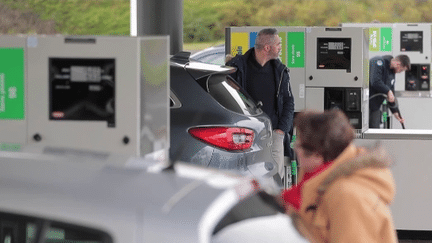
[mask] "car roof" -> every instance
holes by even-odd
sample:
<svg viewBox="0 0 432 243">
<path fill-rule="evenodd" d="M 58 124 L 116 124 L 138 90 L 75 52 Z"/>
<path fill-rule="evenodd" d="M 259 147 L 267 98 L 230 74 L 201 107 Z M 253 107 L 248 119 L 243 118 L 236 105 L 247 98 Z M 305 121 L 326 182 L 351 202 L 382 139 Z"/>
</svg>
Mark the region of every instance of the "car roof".
<svg viewBox="0 0 432 243">
<path fill-rule="evenodd" d="M 236 68 L 228 66 L 224 66 L 212 64 L 205 63 L 194 60 L 190 58 L 190 52 L 181 52 L 171 57 L 171 67 L 178 67 L 183 68 L 186 70 L 196 79 L 206 76 L 218 73 L 221 74 L 230 74 L 235 72 Z"/>
<path fill-rule="evenodd" d="M 180 162 L 174 166 L 174 171 L 163 171 L 161 163 L 146 160 L 142 158 L 132 158 L 125 161 L 124 166 L 117 164 L 105 164 L 97 162 L 89 164 L 83 163 L 78 159 L 65 159 L 59 156 L 31 154 L 19 152 L 0 152 L 0 192 L 2 196 L 0 200 L 0 212 L 17 213 L 37 217 L 45 217 L 63 222 L 85 225 L 103 230 L 110 234 L 115 238 L 127 239 L 127 234 L 133 235 L 138 228 L 144 234 L 146 239 L 155 238 L 159 242 L 172 242 L 181 235 L 182 239 L 188 239 L 192 242 L 197 242 L 199 224 L 205 214 L 216 199 L 228 191 L 232 191 L 236 185 L 244 183 L 249 184 L 248 179 L 232 174 L 210 169 L 184 164 Z M 222 218 L 231 205 L 226 199 L 222 204 L 225 208 L 219 206 L 213 209 L 219 212 Z M 167 236 L 160 238 L 158 228 L 163 227 Z M 189 234 L 179 235 L 179 230 Z M 231 198 L 233 205 L 236 201 Z"/>
</svg>

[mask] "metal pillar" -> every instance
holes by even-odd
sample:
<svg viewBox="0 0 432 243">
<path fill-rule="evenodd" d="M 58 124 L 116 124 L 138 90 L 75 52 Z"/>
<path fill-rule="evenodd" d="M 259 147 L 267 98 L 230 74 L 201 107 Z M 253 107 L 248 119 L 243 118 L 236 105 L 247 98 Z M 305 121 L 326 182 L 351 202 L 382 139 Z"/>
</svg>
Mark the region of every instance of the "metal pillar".
<svg viewBox="0 0 432 243">
<path fill-rule="evenodd" d="M 136 0 L 131 3 L 131 16 L 135 15 L 132 11 L 136 11 L 136 34 L 137 36 L 152 35 L 170 35 L 170 54 L 173 55 L 183 50 L 183 0 Z M 131 29 L 134 26 L 133 19 L 131 18 Z M 136 4 L 136 10 L 134 8 L 133 4 Z M 134 30 L 131 30 L 133 36 Z"/>
</svg>

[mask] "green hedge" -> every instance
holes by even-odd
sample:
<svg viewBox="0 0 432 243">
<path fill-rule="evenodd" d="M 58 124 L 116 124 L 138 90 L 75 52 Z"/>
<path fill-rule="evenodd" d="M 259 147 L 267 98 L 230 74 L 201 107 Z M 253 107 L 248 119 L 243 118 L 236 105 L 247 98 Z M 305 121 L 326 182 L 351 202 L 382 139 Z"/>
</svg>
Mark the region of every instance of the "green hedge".
<svg viewBox="0 0 432 243">
<path fill-rule="evenodd" d="M 225 27 L 232 26 L 335 26 L 345 22 L 370 22 L 374 20 L 382 22 L 432 22 L 432 1 L 418 0 L 183 0 L 184 43 L 213 42 L 224 39 Z M 0 2 L 13 8 L 35 13 L 44 20 L 55 20 L 57 33 L 84 35 L 130 35 L 130 0 L 1 0 Z"/>
<path fill-rule="evenodd" d="M 130 4 L 128 0 L 3 0 L 2 3 L 6 4 L 13 8 L 20 9 L 24 11 L 30 10 L 39 15 L 42 20 L 54 19 L 56 23 L 56 30 L 60 33 L 65 34 L 88 35 L 86 34 L 97 35 L 130 35 Z"/>
</svg>

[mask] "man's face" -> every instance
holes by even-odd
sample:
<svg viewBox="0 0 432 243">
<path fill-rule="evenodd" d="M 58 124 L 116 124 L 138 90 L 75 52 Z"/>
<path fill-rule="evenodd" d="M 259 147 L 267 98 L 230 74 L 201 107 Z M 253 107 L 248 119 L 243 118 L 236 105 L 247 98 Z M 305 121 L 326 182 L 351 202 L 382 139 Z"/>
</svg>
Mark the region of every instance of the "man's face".
<svg viewBox="0 0 432 243">
<path fill-rule="evenodd" d="M 323 158 L 316 153 L 307 152 L 302 146 L 302 141 L 300 135 L 301 134 L 297 134 L 296 139 L 294 146 L 294 149 L 298 160 L 301 165 L 302 169 L 306 172 L 312 172 L 316 169 L 323 164 Z"/>
<path fill-rule="evenodd" d="M 400 61 L 396 60 L 394 60 L 393 63 L 393 68 L 395 71 L 395 73 L 399 73 L 403 72 L 407 70 L 407 68 L 402 65 Z"/>
<path fill-rule="evenodd" d="M 281 38 L 277 35 L 275 35 L 273 39 L 273 40 L 272 44 L 268 45 L 270 46 L 270 50 L 269 53 L 270 59 L 275 59 L 279 58 L 282 47 L 281 42 Z"/>
</svg>

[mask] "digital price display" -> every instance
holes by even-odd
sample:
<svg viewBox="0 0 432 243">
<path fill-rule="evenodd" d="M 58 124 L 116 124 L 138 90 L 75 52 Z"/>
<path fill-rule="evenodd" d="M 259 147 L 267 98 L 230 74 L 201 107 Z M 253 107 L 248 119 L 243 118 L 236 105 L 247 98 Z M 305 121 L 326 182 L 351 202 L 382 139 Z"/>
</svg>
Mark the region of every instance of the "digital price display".
<svg viewBox="0 0 432 243">
<path fill-rule="evenodd" d="M 351 38 L 317 38 L 317 69 L 344 69 L 348 71 L 346 72 L 351 72 Z"/>
<path fill-rule="evenodd" d="M 421 31 L 401 31 L 401 40 L 400 44 L 401 48 L 401 51 L 414 52 L 418 52 L 423 53 L 423 32 Z"/>
</svg>

